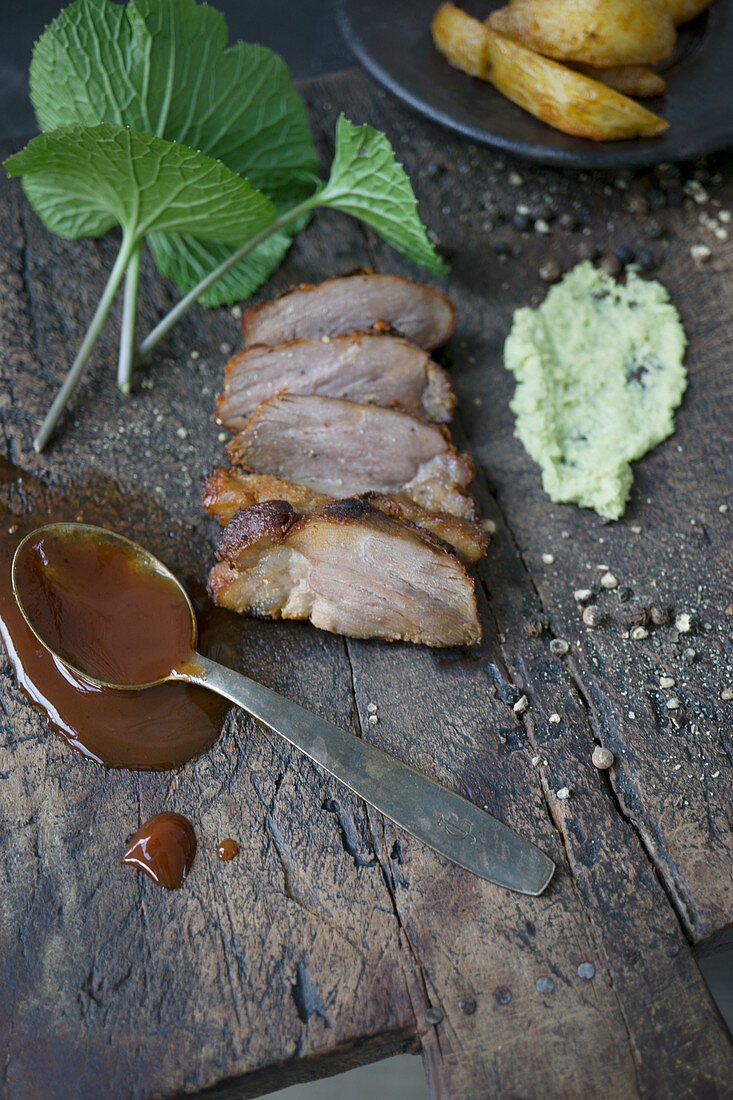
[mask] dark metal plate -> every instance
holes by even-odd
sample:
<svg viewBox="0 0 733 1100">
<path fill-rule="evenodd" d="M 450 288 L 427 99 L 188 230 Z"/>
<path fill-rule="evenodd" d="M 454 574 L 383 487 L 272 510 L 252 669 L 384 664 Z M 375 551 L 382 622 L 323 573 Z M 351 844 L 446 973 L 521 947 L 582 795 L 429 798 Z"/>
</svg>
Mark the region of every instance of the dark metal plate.
<svg viewBox="0 0 733 1100">
<path fill-rule="evenodd" d="M 696 20 L 680 28 L 678 44 L 673 58 L 658 68 L 668 82 L 665 96 L 643 102 L 670 122 L 669 130 L 658 138 L 599 143 L 562 134 L 529 115 L 490 87 L 452 68 L 433 47 L 428 26 L 440 0 L 334 0 L 343 35 L 358 59 L 381 84 L 422 114 L 475 140 L 542 163 L 578 168 L 614 168 L 649 165 L 692 157 L 717 150 L 733 143 L 731 72 L 733 65 L 733 1 L 719 0 Z M 462 5 L 471 14 L 482 19 L 501 3 L 468 0 Z"/>
</svg>

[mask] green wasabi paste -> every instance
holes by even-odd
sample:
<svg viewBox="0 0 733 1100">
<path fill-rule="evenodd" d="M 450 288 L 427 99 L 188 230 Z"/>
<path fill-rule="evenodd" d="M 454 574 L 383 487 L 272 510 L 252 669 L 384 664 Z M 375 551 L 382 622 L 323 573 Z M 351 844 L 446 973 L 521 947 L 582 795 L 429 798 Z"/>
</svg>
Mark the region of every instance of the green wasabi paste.
<svg viewBox="0 0 733 1100">
<path fill-rule="evenodd" d="M 595 509 L 603 518 L 618 519 L 624 512 L 633 479 L 630 464 L 674 432 L 673 411 L 680 403 L 688 379 L 683 365 L 686 337 L 678 314 L 661 283 L 642 279 L 629 269 L 624 286 L 585 261 L 570 271 L 537 309 L 516 309 L 504 352 L 505 364 L 518 381 L 511 407 L 516 415 L 516 433 L 531 457 L 541 466 L 544 489 L 554 502 L 573 502 Z"/>
</svg>

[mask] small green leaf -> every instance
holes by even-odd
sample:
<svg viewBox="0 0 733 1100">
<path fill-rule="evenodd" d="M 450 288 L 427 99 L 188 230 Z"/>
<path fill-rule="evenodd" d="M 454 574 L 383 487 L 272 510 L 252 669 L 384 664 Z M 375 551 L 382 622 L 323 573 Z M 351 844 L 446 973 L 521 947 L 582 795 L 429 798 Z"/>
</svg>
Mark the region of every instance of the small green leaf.
<svg viewBox="0 0 733 1100">
<path fill-rule="evenodd" d="M 279 56 L 259 45 L 239 43 L 226 50 L 227 29 L 224 17 L 217 10 L 193 0 L 133 0 L 125 7 L 103 0 L 75 0 L 50 24 L 35 46 L 30 74 L 31 95 L 40 127 L 45 131 L 77 122 L 89 125 L 107 121 L 188 145 L 218 160 L 272 198 L 279 211 L 302 201 L 313 189 L 318 163 L 303 102 L 292 86 L 287 67 Z M 164 243 L 158 233 L 151 245 L 158 265 L 184 292 L 198 281 L 207 248 L 186 234 Z M 259 252 L 256 270 L 249 258 L 229 272 L 225 286 L 216 288 L 217 302 L 248 296 L 277 267 L 286 249 Z M 212 269 L 225 254 L 221 249 L 214 249 Z"/>
<path fill-rule="evenodd" d="M 369 225 L 382 237 L 410 259 L 437 274 L 443 274 L 449 269 L 437 255 L 418 216 L 416 199 L 407 174 L 395 158 L 392 146 L 384 134 L 367 125 L 355 126 L 342 115 L 338 120 L 336 136 L 336 149 L 329 180 L 318 196 L 318 205 L 336 209 L 360 219 Z"/>
<path fill-rule="evenodd" d="M 35 137 L 23 150 L 4 161 L 8 176 L 23 176 L 23 187 L 32 205 L 49 229 L 68 239 L 100 235 L 119 223 L 127 239 L 137 242 L 150 232 L 188 232 L 204 239 L 242 244 L 275 220 L 275 209 L 268 199 L 220 163 L 186 147 L 107 123 L 96 126 L 74 125 Z"/>
</svg>

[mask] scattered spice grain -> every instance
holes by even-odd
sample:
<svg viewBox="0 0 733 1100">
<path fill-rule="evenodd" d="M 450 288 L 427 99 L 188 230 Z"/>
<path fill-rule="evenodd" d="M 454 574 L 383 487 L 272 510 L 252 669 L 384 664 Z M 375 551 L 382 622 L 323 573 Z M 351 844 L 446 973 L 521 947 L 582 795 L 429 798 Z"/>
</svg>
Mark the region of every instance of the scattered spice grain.
<svg viewBox="0 0 733 1100">
<path fill-rule="evenodd" d="M 594 604 L 590 604 L 583 609 L 582 616 L 583 623 L 590 628 L 594 628 L 600 625 L 604 621 L 605 616 L 601 608 Z"/>
<path fill-rule="evenodd" d="M 596 746 L 593 751 L 592 758 L 592 764 L 599 770 L 606 770 L 613 766 L 615 759 L 614 755 L 608 748 L 601 746 Z"/>
<path fill-rule="evenodd" d="M 543 282 L 552 283 L 557 282 L 560 278 L 562 274 L 562 270 L 556 261 L 550 260 L 541 265 L 538 273 Z"/>
</svg>

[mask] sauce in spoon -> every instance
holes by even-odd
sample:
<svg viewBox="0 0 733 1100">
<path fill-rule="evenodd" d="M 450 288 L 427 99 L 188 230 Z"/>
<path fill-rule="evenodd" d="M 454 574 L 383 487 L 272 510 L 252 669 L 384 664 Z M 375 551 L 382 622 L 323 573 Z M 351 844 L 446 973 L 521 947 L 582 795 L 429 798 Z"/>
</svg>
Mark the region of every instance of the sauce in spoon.
<svg viewBox="0 0 733 1100">
<path fill-rule="evenodd" d="M 172 670 L 184 666 L 194 653 L 195 627 L 189 605 L 176 583 L 166 573 L 151 570 L 126 551 L 127 541 L 102 542 L 97 528 L 80 525 L 64 525 L 39 529 L 26 540 L 15 562 L 15 583 L 28 618 L 42 642 L 88 676 L 117 685 L 145 685 L 164 679 Z"/>
<path fill-rule="evenodd" d="M 199 687 L 181 683 L 165 683 L 141 692 L 117 691 L 97 686 L 71 673 L 44 648 L 26 624 L 12 592 L 11 565 L 16 547 L 28 532 L 51 518 L 45 508 L 33 507 L 34 482 L 19 471 L 13 473 L 26 498 L 25 516 L 0 515 L 0 634 L 21 689 L 48 717 L 53 727 L 71 748 L 104 765 L 144 770 L 175 768 L 206 751 L 216 739 L 229 706 L 220 696 Z M 200 649 L 212 656 L 232 660 L 223 617 L 215 614 L 212 620 L 201 621 Z"/>
</svg>

